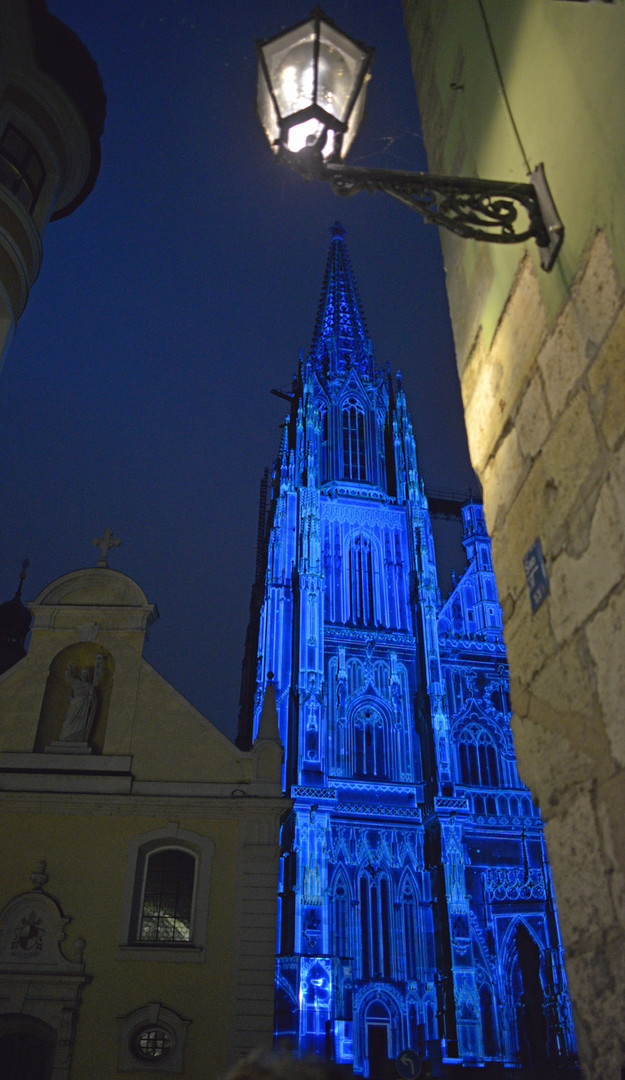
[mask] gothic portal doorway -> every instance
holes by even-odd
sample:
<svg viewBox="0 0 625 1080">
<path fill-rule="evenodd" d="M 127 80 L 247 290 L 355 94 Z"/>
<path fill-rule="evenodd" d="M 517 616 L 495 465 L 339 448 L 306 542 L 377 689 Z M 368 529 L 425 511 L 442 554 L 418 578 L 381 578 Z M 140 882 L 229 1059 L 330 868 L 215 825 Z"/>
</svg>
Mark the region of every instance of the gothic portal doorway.
<svg viewBox="0 0 625 1080">
<path fill-rule="evenodd" d="M 386 1075 L 390 1049 L 389 1045 L 390 1037 L 390 1016 L 387 1008 L 381 1001 L 374 1001 L 366 1010 L 365 1022 L 368 1065 L 368 1077 L 382 1077 Z"/>
<path fill-rule="evenodd" d="M 516 1009 L 521 1063 L 539 1075 L 548 1061 L 547 1030 L 545 1017 L 543 988 L 540 972 L 540 952 L 538 946 L 526 927 L 522 924 L 517 931 L 515 941 L 518 961 Z"/>
<path fill-rule="evenodd" d="M 367 1030 L 368 1053 L 369 1067 L 369 1077 L 380 1077 L 384 1075 L 386 1070 L 386 1064 L 388 1060 L 388 1030 L 387 1025 L 376 1023 L 367 1023 Z"/>
</svg>

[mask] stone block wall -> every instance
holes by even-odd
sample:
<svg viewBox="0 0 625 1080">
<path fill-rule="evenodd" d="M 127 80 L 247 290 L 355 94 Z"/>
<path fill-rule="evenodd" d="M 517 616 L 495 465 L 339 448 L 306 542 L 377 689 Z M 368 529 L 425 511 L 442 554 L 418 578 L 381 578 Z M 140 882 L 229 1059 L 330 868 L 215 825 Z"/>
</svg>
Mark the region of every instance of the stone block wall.
<svg viewBox="0 0 625 1080">
<path fill-rule="evenodd" d="M 596 232 L 556 320 L 548 318 L 541 296 L 536 271 L 529 255 L 521 263 L 491 344 L 486 345 L 481 328 L 463 349 L 457 333 L 458 359 L 471 459 L 482 483 L 487 523 L 491 537 L 510 665 L 514 732 L 521 775 L 541 805 L 556 892 L 584 1075 L 595 1080 L 621 1077 L 625 1054 L 625 638 L 625 294 L 606 236 Z M 549 595 L 532 615 L 523 559 L 537 538 L 541 541 L 550 588 Z M 450 294 L 454 327 L 464 322 Z"/>
</svg>

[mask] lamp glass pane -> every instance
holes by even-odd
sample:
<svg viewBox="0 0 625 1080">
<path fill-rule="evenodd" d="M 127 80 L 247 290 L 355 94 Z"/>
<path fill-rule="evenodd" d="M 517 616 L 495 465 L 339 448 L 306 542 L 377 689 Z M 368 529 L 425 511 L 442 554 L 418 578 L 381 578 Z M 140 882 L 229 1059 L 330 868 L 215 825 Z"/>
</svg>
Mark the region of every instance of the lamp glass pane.
<svg viewBox="0 0 625 1080">
<path fill-rule="evenodd" d="M 285 118 L 310 106 L 314 98 L 314 22 L 310 21 L 282 35 L 277 39 L 262 46 L 264 56 L 271 84 L 281 116 Z"/>
<path fill-rule="evenodd" d="M 318 71 L 318 82 L 317 103 L 334 117 L 342 122 L 347 120 L 349 107 L 362 65 L 366 59 L 366 53 L 350 39 L 327 24 L 322 22 L 320 28 L 320 41 Z"/>
<path fill-rule="evenodd" d="M 361 85 L 359 92 L 348 119 L 347 128 L 343 137 L 341 148 L 341 157 L 345 157 L 360 127 L 363 115 L 368 84 L 369 76 L 366 76 Z"/>
<path fill-rule="evenodd" d="M 273 150 L 277 153 L 280 133 L 278 118 L 273 100 L 269 91 L 262 66 L 259 64 L 257 92 L 257 111 L 259 119 Z"/>
<path fill-rule="evenodd" d="M 273 150 L 279 152 L 278 140 L 293 154 L 314 144 L 327 162 L 345 155 L 355 136 L 363 114 L 366 84 L 363 74 L 369 63 L 371 52 L 323 20 L 310 19 L 260 46 L 263 62 L 259 66 L 257 101 L 258 114 Z"/>
</svg>

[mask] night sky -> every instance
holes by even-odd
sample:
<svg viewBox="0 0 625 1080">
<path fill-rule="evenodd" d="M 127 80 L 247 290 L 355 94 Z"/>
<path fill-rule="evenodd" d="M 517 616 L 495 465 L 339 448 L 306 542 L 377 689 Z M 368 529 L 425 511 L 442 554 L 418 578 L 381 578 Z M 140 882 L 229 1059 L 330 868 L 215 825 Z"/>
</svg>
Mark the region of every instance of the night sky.
<svg viewBox="0 0 625 1080">
<path fill-rule="evenodd" d="M 476 491 L 467 453 L 437 231 L 404 206 L 381 194 L 339 199 L 321 183 L 309 183 L 274 161 L 255 115 L 255 39 L 269 37 L 307 16 L 312 5 L 286 0 L 131 0 L 49 0 L 48 7 L 81 36 L 99 66 L 108 100 L 101 169 L 94 191 L 72 216 L 51 224 L 44 237 L 44 262 L 0 377 L 0 595 L 6 599 L 16 588 L 22 558 L 32 560 L 23 594 L 30 601 L 54 578 L 98 560 L 91 540 L 110 526 L 123 542 L 110 556 L 110 565 L 135 579 L 161 612 L 144 653 L 150 662 L 215 724 L 231 735 L 236 729 L 240 672 L 255 556 L 259 478 L 277 452 L 286 405 L 270 388 L 288 389 L 301 352 L 309 349 L 333 221 L 343 224 L 378 366 L 402 370 L 427 486 L 433 490 Z M 341 28 L 376 48 L 365 122 L 348 159 L 354 164 L 426 169 L 400 0 L 327 0 L 326 10 Z M 443 594 L 450 589 L 450 564 L 446 551 L 440 582 Z M 458 547 L 457 569 L 465 567 Z"/>
</svg>

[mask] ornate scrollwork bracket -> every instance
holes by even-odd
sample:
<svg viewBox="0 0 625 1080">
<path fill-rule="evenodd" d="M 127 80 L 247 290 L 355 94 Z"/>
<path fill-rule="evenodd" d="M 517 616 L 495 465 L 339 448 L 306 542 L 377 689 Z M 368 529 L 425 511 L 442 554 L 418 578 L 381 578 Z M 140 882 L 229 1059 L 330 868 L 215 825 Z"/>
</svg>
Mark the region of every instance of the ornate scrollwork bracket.
<svg viewBox="0 0 625 1080">
<path fill-rule="evenodd" d="M 383 191 L 420 213 L 426 220 L 465 238 L 500 244 L 517 244 L 534 238 L 538 246 L 542 268 L 547 271 L 551 269 L 563 241 L 564 227 L 555 207 L 546 179 L 543 164 L 537 165 L 527 183 L 521 183 L 449 176 L 437 176 L 419 172 L 363 168 L 324 163 L 316 146 L 310 146 L 296 154 L 281 149 L 280 156 L 308 179 L 315 178 L 328 180 L 336 194 L 349 195 L 364 191 Z"/>
</svg>

